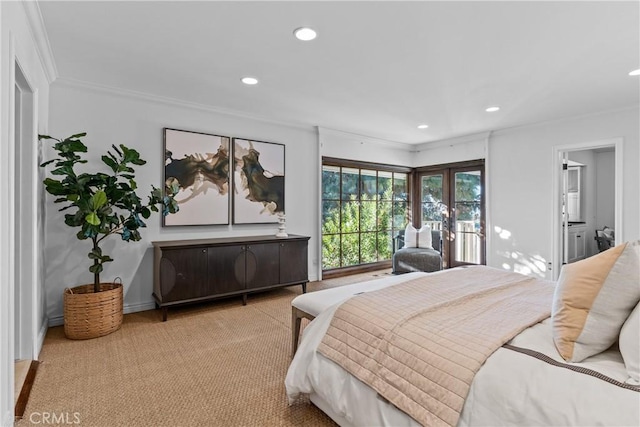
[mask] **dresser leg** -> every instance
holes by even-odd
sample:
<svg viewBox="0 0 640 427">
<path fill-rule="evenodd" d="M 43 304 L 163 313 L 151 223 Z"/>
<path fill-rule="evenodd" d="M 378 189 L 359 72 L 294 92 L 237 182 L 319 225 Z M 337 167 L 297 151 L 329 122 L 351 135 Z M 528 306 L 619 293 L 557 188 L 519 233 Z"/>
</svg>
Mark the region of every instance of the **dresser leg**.
<svg viewBox="0 0 640 427">
<path fill-rule="evenodd" d="M 168 309 L 167 307 L 162 307 L 162 320 L 163 322 L 167 321 Z"/>
<path fill-rule="evenodd" d="M 243 306 L 246 306 L 247 302 L 247 294 L 245 293 L 246 294 L 242 294 L 242 300 Z"/>
<path fill-rule="evenodd" d="M 302 289 L 303 293 L 306 293 L 306 290 L 307 282 L 303 282 L 302 285 Z"/>
</svg>

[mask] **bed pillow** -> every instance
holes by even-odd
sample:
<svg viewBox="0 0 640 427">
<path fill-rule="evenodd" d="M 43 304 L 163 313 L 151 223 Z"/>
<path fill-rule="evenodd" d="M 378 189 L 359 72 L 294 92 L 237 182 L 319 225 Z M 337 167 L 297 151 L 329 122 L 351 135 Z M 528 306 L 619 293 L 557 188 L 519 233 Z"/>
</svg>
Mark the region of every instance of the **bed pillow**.
<svg viewBox="0 0 640 427">
<path fill-rule="evenodd" d="M 640 385 L 640 304 L 638 304 L 625 322 L 621 330 L 619 340 L 619 348 L 624 361 L 627 372 L 630 378 L 627 382 L 636 385 Z"/>
<path fill-rule="evenodd" d="M 418 248 L 432 248 L 432 238 L 431 227 L 428 225 L 423 225 L 418 232 Z"/>
<path fill-rule="evenodd" d="M 597 354 L 607 349 L 617 340 L 624 323 L 640 299 L 640 241 L 632 243 L 625 243 L 583 260 L 564 266 L 559 277 L 553 300 L 552 311 L 552 323 L 554 343 L 561 356 L 569 362 L 579 362 L 590 356 Z"/>
<path fill-rule="evenodd" d="M 418 247 L 418 231 L 412 224 L 408 224 L 405 230 L 404 240 L 404 244 L 403 248 L 414 248 Z"/>
</svg>

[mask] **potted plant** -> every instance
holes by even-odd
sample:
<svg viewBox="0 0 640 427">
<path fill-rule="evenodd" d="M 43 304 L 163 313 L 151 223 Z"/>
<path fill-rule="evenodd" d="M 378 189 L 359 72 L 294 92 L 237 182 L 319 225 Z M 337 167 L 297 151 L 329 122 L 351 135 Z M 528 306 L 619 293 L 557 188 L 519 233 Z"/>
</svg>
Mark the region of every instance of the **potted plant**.
<svg viewBox="0 0 640 427">
<path fill-rule="evenodd" d="M 122 283 L 101 283 L 100 276 L 105 263 L 113 261 L 111 257 L 103 252 L 100 245 L 106 237 L 117 234 L 126 242 L 141 240 L 140 229 L 146 226 L 143 220 L 149 218 L 152 211 L 158 212 L 160 207 L 163 216 L 179 211 L 174 197 L 179 190 L 177 181 L 165 182 L 165 191 L 154 186 L 145 204 L 136 193 L 136 185 L 133 166 L 140 166 L 146 163 L 135 150 L 120 144 L 101 157 L 108 173 L 100 172 L 89 173 L 75 171 L 76 165 L 88 163 L 81 155 L 87 152 L 87 147 L 81 140 L 87 133 L 80 133 L 61 140 L 47 135 L 40 135 L 39 140 L 55 140 L 53 147 L 57 154 L 56 158 L 43 163 L 41 168 L 53 163 L 55 167 L 50 173 L 63 179 L 46 178 L 43 182 L 47 192 L 57 197 L 53 202 L 65 204 L 59 211 L 68 211 L 63 218 L 66 225 L 80 228 L 76 235 L 79 240 L 89 240 L 92 245 L 87 257 L 92 261 L 89 270 L 94 276 L 94 283 L 65 289 L 64 298 L 64 325 L 66 337 L 73 339 L 85 339 L 106 335 L 118 329 L 122 323 L 123 297 Z"/>
</svg>

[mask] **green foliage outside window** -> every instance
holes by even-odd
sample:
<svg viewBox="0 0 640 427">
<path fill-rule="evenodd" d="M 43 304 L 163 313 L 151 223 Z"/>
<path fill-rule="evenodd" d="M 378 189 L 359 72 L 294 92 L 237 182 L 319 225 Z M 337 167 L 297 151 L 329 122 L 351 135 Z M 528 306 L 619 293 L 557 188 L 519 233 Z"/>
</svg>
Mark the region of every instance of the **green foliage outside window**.
<svg viewBox="0 0 640 427">
<path fill-rule="evenodd" d="M 329 269 L 375 262 L 392 259 L 392 236 L 397 230 L 406 226 L 408 211 L 406 174 L 342 168 L 330 166 L 324 166 L 323 172 L 322 241 L 322 269 Z"/>
</svg>

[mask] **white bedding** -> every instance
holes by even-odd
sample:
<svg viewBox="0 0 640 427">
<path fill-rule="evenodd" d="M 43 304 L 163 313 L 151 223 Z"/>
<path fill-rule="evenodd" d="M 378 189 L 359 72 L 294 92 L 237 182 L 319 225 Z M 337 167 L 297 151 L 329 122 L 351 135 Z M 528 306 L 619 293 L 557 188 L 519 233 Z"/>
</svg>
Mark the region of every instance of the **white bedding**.
<svg viewBox="0 0 640 427">
<path fill-rule="evenodd" d="M 490 357 L 474 379 L 459 422 L 460 426 L 536 425 L 617 426 L 640 426 L 640 393 L 622 388 L 590 376 L 550 365 L 533 357 L 502 348 Z M 343 426 L 371 426 L 378 425 L 409 426 L 418 425 L 415 421 L 378 396 L 376 392 L 318 353 L 316 349 L 323 337 L 339 304 L 335 304 L 323 312 L 305 328 L 302 341 L 286 376 L 285 383 L 289 399 L 293 400 L 301 393 L 312 394 L 312 400 L 320 402 L 321 408 Z M 562 362 L 551 340 L 550 319 L 526 330 L 511 341 L 513 345 L 538 351 Z M 621 382 L 629 378 L 618 350 L 610 350 L 574 365 L 592 369 Z"/>
</svg>

